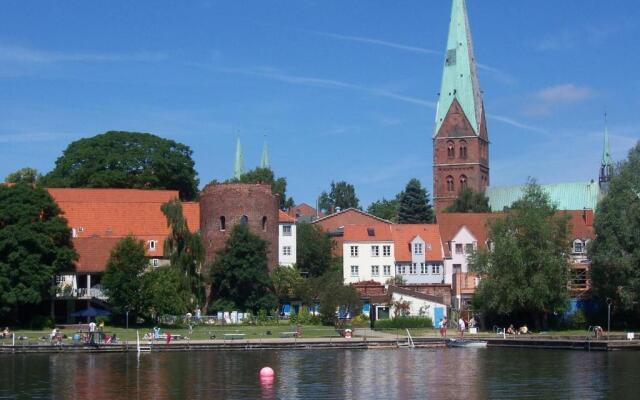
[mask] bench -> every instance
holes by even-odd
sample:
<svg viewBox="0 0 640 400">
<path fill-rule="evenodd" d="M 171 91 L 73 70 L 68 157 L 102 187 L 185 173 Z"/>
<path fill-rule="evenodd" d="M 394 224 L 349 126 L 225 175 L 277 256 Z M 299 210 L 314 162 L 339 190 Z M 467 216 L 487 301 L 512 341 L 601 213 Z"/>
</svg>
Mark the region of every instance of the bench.
<svg viewBox="0 0 640 400">
<path fill-rule="evenodd" d="M 242 339 L 246 336 L 245 335 L 244 333 L 225 333 L 224 336 L 225 340 L 228 339 L 232 340 L 235 339 Z"/>
<path fill-rule="evenodd" d="M 298 337 L 299 335 L 299 333 L 294 331 L 290 332 L 281 332 L 281 337 Z"/>
<path fill-rule="evenodd" d="M 161 340 L 165 341 L 167 340 L 167 336 L 166 334 L 162 334 L 158 337 L 155 337 L 154 340 Z M 178 340 L 182 339 L 182 336 L 178 334 L 171 334 L 171 338 L 173 342 L 173 340 Z"/>
</svg>

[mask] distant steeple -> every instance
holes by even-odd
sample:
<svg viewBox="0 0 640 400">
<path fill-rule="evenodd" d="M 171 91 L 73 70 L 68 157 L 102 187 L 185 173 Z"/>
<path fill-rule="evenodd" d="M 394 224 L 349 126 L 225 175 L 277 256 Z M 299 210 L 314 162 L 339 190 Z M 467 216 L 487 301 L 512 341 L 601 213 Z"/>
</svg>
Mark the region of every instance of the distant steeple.
<svg viewBox="0 0 640 400">
<path fill-rule="evenodd" d="M 482 121 L 484 117 L 482 96 L 479 84 L 470 28 L 465 0 L 453 0 L 445 63 L 443 71 L 442 83 L 436 113 L 436 125 L 434 133 L 435 138 L 449 111 L 454 100 L 457 100 L 476 135 L 480 135 Z"/>
<path fill-rule="evenodd" d="M 242 150 L 240 141 L 239 136 L 237 139 L 235 159 L 233 174 L 233 179 L 239 179 L 245 173 L 244 166 L 244 162 Z"/>
<path fill-rule="evenodd" d="M 262 155 L 261 157 L 260 168 L 269 169 L 270 167 L 267 144 L 266 140 L 265 139 L 263 146 Z"/>
<path fill-rule="evenodd" d="M 608 131 L 607 115 L 605 112 L 605 126 L 604 135 L 603 152 L 600 169 L 599 179 L 599 183 L 602 191 L 607 192 L 609 183 L 613 174 L 613 165 L 614 165 L 610 149 Z"/>
</svg>

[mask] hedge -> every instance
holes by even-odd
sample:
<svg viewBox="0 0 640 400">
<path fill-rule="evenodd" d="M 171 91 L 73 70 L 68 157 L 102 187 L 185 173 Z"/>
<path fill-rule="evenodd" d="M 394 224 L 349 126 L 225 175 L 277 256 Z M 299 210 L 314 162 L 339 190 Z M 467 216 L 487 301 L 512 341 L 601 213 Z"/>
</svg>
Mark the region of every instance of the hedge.
<svg viewBox="0 0 640 400">
<path fill-rule="evenodd" d="M 375 329 L 394 329 L 417 328 L 433 328 L 433 323 L 430 317 L 397 317 L 393 319 L 383 320 L 376 320 L 374 326 Z"/>
</svg>

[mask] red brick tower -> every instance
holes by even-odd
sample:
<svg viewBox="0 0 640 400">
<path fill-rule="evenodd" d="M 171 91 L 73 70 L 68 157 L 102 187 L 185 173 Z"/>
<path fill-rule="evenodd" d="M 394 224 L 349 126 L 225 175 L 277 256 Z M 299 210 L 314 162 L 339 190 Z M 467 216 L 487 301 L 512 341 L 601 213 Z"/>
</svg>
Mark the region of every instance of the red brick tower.
<svg viewBox="0 0 640 400">
<path fill-rule="evenodd" d="M 467 187 L 477 192 L 485 190 L 489 185 L 489 144 L 484 107 L 478 80 L 469 24 L 466 7 L 464 0 L 453 0 L 449 35 L 441 88 L 436 115 L 436 124 L 433 138 L 434 178 L 433 198 L 436 210 L 440 211 L 450 205 L 457 196 L 461 188 Z"/>
</svg>

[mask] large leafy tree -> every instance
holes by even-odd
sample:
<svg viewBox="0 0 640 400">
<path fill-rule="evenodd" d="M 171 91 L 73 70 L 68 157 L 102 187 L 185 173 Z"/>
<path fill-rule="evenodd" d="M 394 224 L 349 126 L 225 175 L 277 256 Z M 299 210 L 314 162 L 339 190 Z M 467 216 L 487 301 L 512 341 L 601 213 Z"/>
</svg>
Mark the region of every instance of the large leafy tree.
<svg viewBox="0 0 640 400">
<path fill-rule="evenodd" d="M 161 210 L 167 218 L 167 223 L 171 230 L 165 242 L 164 252 L 165 257 L 169 258 L 171 266 L 175 267 L 181 274 L 183 278 L 183 285 L 184 289 L 191 293 L 190 300 L 198 304 L 203 304 L 204 296 L 204 291 L 201 273 L 201 268 L 203 264 L 205 256 L 205 250 L 200 232 L 191 232 L 184 216 L 181 202 L 176 199 L 161 205 Z"/>
<path fill-rule="evenodd" d="M 192 200 L 196 197 L 198 181 L 192 158 L 192 151 L 188 146 L 147 133 L 111 131 L 106 133 L 72 142 L 57 161 L 54 170 L 43 177 L 43 185 L 50 187 L 126 188 L 179 190 L 181 199 Z"/>
<path fill-rule="evenodd" d="M 142 304 L 145 313 L 152 317 L 157 317 L 163 315 L 184 315 L 190 308 L 191 293 L 185 289 L 183 275 L 179 269 L 171 265 L 157 268 L 143 274 L 141 285 Z"/>
<path fill-rule="evenodd" d="M 338 207 L 343 210 L 349 208 L 359 208 L 359 200 L 356 194 L 354 186 L 344 181 L 338 182 L 331 182 L 331 187 L 329 192 L 323 191 L 320 196 L 319 201 L 319 208 L 327 214 L 335 212 Z"/>
<path fill-rule="evenodd" d="M 296 252 L 298 269 L 304 274 L 308 276 L 315 277 L 322 275 L 330 268 L 332 261 L 332 255 L 333 243 L 329 235 L 316 225 L 305 223 L 299 223 L 296 231 L 297 239 L 297 247 Z"/>
<path fill-rule="evenodd" d="M 215 300 L 210 309 L 218 309 L 222 307 L 241 311 L 250 310 L 254 312 L 261 310 L 273 310 L 277 304 L 277 298 L 271 291 L 271 280 L 269 276 L 267 253 L 267 242 L 249 231 L 245 225 L 235 225 L 224 247 L 216 254 L 216 258 L 210 269 L 212 289 L 212 295 Z"/>
<path fill-rule="evenodd" d="M 402 224 L 432 223 L 434 220 L 434 215 L 427 190 L 423 188 L 419 180 L 414 178 L 410 180 L 401 196 L 399 201 L 398 222 Z"/>
<path fill-rule="evenodd" d="M 370 204 L 367 210 L 368 213 L 389 221 L 396 222 L 398 221 L 398 215 L 401 193 L 394 199 L 390 200 L 384 199 L 376 201 Z"/>
<path fill-rule="evenodd" d="M 474 305 L 481 310 L 493 315 L 529 314 L 539 329 L 543 318 L 549 313 L 561 311 L 566 307 L 569 295 L 567 285 L 569 278 L 569 266 L 566 253 L 569 245 L 569 234 L 568 219 L 567 215 L 555 215 L 556 208 L 551 204 L 548 196 L 535 181 L 530 181 L 525 188 L 523 197 L 512 205 L 504 217 L 493 221 L 489 227 L 489 236 L 494 250 L 479 249 L 470 259 L 471 269 L 483 277 L 474 298 Z"/>
<path fill-rule="evenodd" d="M 8 187 L 0 185 L 0 313 L 17 320 L 30 314 L 29 310 L 33 309 L 50 296 L 54 277 L 57 273 L 74 270 L 73 262 L 77 256 L 71 244 L 71 231 L 65 219 L 60 216 L 60 210 L 54 201 L 45 190 L 27 185 L 20 184 Z"/>
<path fill-rule="evenodd" d="M 491 212 L 488 197 L 482 192 L 476 192 L 469 188 L 462 188 L 459 193 L 458 196 L 451 205 L 444 210 L 445 212 L 454 213 L 486 213 Z"/>
<path fill-rule="evenodd" d="M 271 272 L 271 277 L 274 293 L 278 298 L 281 303 L 301 297 L 299 291 L 304 279 L 296 267 L 278 266 Z"/>
<path fill-rule="evenodd" d="M 273 171 L 269 168 L 262 168 L 258 167 L 241 175 L 240 179 L 233 179 L 228 182 L 251 183 L 262 183 L 271 185 L 272 193 L 280 196 L 280 209 L 286 209 L 294 205 L 294 201 L 292 197 L 287 198 L 286 195 L 287 180 L 283 177 L 276 178 Z"/>
<path fill-rule="evenodd" d="M 41 176 L 36 169 L 29 167 L 25 167 L 9 174 L 5 178 L 5 182 L 17 184 L 23 183 L 28 184 L 35 185 Z"/>
<path fill-rule="evenodd" d="M 349 314 L 353 317 L 359 312 L 361 305 L 360 295 L 354 287 L 344 285 L 341 271 L 337 269 L 333 270 L 318 278 L 316 283 L 320 286 L 318 299 L 320 306 L 320 312 L 322 323 L 330 325 L 335 324 L 338 320 L 337 310 L 342 314 Z"/>
<path fill-rule="evenodd" d="M 596 238 L 588 250 L 592 262 L 591 272 L 595 295 L 603 300 L 610 297 L 614 302 L 614 310 L 625 313 L 637 318 L 640 314 L 640 142 L 629 153 L 628 158 L 621 163 L 611 180 L 608 193 L 598 205 L 594 223 Z"/>
<path fill-rule="evenodd" d="M 113 311 L 121 315 L 128 311 L 135 317 L 144 314 L 145 309 L 144 305 L 145 301 L 142 291 L 142 275 L 149 264 L 145 254 L 144 242 L 131 236 L 127 236 L 117 242 L 109 257 L 106 270 L 102 280 L 102 284 L 109 298 L 109 302 L 113 307 Z"/>
</svg>

